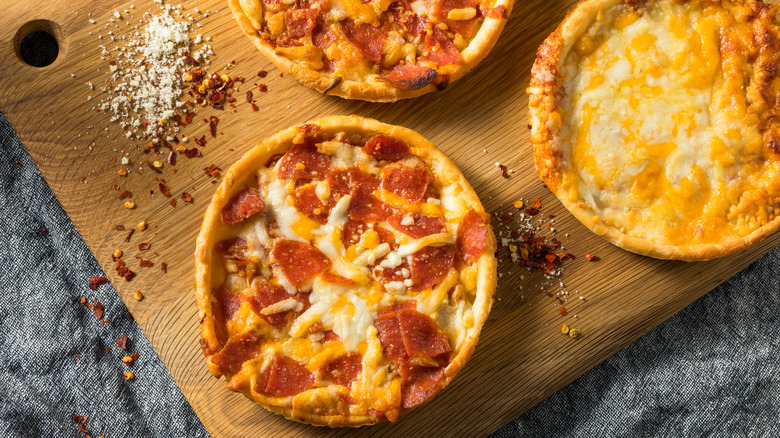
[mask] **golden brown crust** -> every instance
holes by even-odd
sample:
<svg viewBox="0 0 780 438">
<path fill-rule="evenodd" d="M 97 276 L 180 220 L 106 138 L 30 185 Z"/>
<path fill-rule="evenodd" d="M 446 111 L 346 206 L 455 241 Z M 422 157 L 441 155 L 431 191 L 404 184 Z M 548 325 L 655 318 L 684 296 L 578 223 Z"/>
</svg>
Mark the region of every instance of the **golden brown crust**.
<svg viewBox="0 0 780 438">
<path fill-rule="evenodd" d="M 590 204 L 569 193 L 564 181 L 570 168 L 565 158 L 573 147 L 573 140 L 565 137 L 562 133 L 566 115 L 562 105 L 566 92 L 562 69 L 574 46 L 606 11 L 618 5 L 623 5 L 626 10 L 639 10 L 661 1 L 580 0 L 569 12 L 564 20 L 539 48 L 529 87 L 529 120 L 536 168 L 543 182 L 580 221 L 594 232 L 610 242 L 627 250 L 650 257 L 691 261 L 711 259 L 744 250 L 776 231 L 780 225 L 780 216 L 772 213 L 772 205 L 776 213 L 779 200 L 769 192 L 767 213 L 760 211 L 758 220 L 764 222 L 755 229 L 743 235 L 732 235 L 722 241 L 702 243 L 691 242 L 685 245 L 669 244 L 631 235 L 629 230 L 603 223 Z M 755 73 L 749 79 L 750 85 L 745 91 L 750 113 L 756 116 L 746 118 L 747 123 L 757 127 L 763 136 L 763 156 L 772 162 L 777 158 L 778 121 L 776 115 L 780 102 L 776 100 L 778 84 L 767 78 L 776 76 L 780 63 L 777 48 L 778 35 L 777 6 L 753 1 L 706 2 L 710 6 L 724 5 L 728 8 L 738 8 L 737 19 L 754 22 L 756 46 L 752 49 L 757 53 L 752 68 Z M 724 38 L 720 48 L 723 54 L 729 50 L 729 39 Z M 699 4 L 694 1 L 685 1 L 684 4 Z"/>
<path fill-rule="evenodd" d="M 302 85 L 315 89 L 321 93 L 349 99 L 356 99 L 374 102 L 393 102 L 398 100 L 416 97 L 439 89 L 433 83 L 418 89 L 408 90 L 394 87 L 388 83 L 375 78 L 370 82 L 345 79 L 340 76 L 333 77 L 299 64 L 284 56 L 277 53 L 275 48 L 260 37 L 258 28 L 254 26 L 241 4 L 241 0 L 228 0 L 235 19 L 241 29 L 252 41 L 258 50 L 282 70 L 296 78 Z M 447 83 L 451 83 L 465 75 L 486 57 L 497 41 L 510 14 L 514 0 L 497 0 L 495 7 L 502 7 L 505 13 L 498 17 L 485 17 L 476 35 L 461 53 L 462 60 L 456 64 L 444 66 L 439 70 L 448 77 Z"/>
<path fill-rule="evenodd" d="M 223 207 L 234 194 L 246 187 L 256 170 L 264 165 L 273 155 L 283 153 L 289 148 L 302 125 L 315 125 L 320 128 L 318 132 L 333 134 L 340 132 L 373 134 L 384 133 L 409 144 L 412 154 L 420 158 L 429 166 L 435 177 L 435 183 L 448 187 L 449 210 L 458 211 L 461 216 L 471 209 L 484 213 L 483 208 L 475 192 L 455 165 L 431 143 L 415 132 L 405 128 L 384 124 L 377 121 L 356 116 L 337 116 L 324 118 L 289 128 L 263 140 L 250 150 L 226 172 L 206 211 L 196 247 L 195 286 L 204 355 L 210 357 L 222 348 L 216 334 L 212 305 L 215 299 L 211 291 L 223 280 L 211 278 L 215 244 L 221 240 L 233 236 L 221 222 L 221 212 Z M 481 328 L 488 316 L 492 303 L 492 295 L 496 286 L 496 240 L 488 223 L 488 245 L 484 252 L 472 266 L 477 272 L 475 298 L 472 304 L 473 324 L 467 331 L 461 346 L 452 350 L 458 352 L 453 355 L 438 387 L 444 388 L 464 365 L 474 350 Z M 252 382 L 238 383 L 231 381 L 231 376 L 208 360 L 210 372 L 218 378 L 225 373 L 230 389 L 238 391 L 271 411 L 291 419 L 316 425 L 339 426 L 359 426 L 384 421 L 384 417 L 343 413 L 326 415 L 314 412 L 288 399 L 269 397 L 254 391 Z M 445 197 L 442 193 L 442 203 Z"/>
</svg>

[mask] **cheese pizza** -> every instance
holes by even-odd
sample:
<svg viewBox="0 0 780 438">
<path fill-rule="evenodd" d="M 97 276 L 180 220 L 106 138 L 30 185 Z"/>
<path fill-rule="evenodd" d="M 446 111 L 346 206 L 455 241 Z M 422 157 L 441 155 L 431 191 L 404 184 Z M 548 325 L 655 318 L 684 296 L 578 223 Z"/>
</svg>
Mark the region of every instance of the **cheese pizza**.
<svg viewBox="0 0 780 438">
<path fill-rule="evenodd" d="M 576 5 L 540 48 L 532 72 L 529 107 L 536 166 L 542 180 L 580 221 L 608 240 L 630 251 L 664 259 L 703 260 L 744 250 L 780 227 L 780 126 L 778 122 L 780 87 L 780 36 L 776 5 L 740 0 L 585 0 Z"/>
<path fill-rule="evenodd" d="M 511 9 L 513 0 L 373 0 L 366 2 L 358 0 L 229 0 L 236 21 L 260 51 L 285 72 L 292 74 L 302 84 L 328 94 L 354 99 L 373 101 L 393 101 L 443 89 L 451 82 L 464 75 L 487 55 L 497 40 Z"/>
<path fill-rule="evenodd" d="M 227 171 L 207 210 L 196 248 L 196 297 L 200 312 L 202 348 L 212 375 L 225 377 L 227 387 L 286 417 L 315 425 L 354 426 L 397 420 L 398 416 L 428 401 L 447 385 L 471 355 L 490 309 L 496 282 L 496 245 L 488 217 L 472 188 L 454 164 L 429 142 L 413 131 L 354 116 L 325 118 L 290 128 L 260 142 Z"/>
</svg>

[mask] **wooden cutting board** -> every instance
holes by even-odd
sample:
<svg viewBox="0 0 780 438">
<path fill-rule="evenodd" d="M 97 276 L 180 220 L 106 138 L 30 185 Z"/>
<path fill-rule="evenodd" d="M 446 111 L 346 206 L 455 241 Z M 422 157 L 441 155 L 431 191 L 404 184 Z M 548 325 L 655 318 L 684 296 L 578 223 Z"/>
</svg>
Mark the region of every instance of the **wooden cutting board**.
<svg viewBox="0 0 780 438">
<path fill-rule="evenodd" d="M 6 4 L 0 22 L 0 106 L 58 198 L 209 432 L 214 436 L 486 436 L 610 356 L 779 244 L 778 234 L 748 252 L 709 262 L 690 263 L 656 260 L 627 253 L 601 240 L 577 222 L 540 182 L 534 170 L 526 118 L 527 102 L 525 91 L 537 47 L 557 25 L 574 1 L 518 0 L 503 35 L 490 56 L 469 75 L 442 92 L 392 104 L 373 104 L 328 97 L 300 86 L 260 56 L 236 26 L 224 0 L 181 2 L 186 10 L 209 11 L 208 17 L 195 13 L 204 36 L 211 36 L 215 54 L 210 72 L 235 60 L 236 64 L 227 74 L 250 78 L 236 95 L 241 103 L 227 111 L 199 109 L 196 121 L 215 113 L 220 117 L 218 138 L 209 140 L 201 158 L 180 158 L 176 166 L 165 166 L 160 176 L 138 165 L 146 160 L 165 160 L 165 155 L 143 155 L 143 142 L 128 141 L 107 114 L 91 110 L 102 94 L 85 86 L 85 81 L 101 85 L 107 78 L 108 63 L 100 59 L 99 34 L 128 32 L 132 26 L 103 27 L 118 9 L 130 23 L 138 24 L 143 11 L 157 8 L 151 1 L 71 0 L 66 7 L 56 2 L 29 1 Z M 291 125 L 330 114 L 356 114 L 415 129 L 439 146 L 462 170 L 491 213 L 511 212 L 516 199 L 543 200 L 542 215 L 556 214 L 556 235 L 578 259 L 565 262 L 562 276 L 551 283 L 540 276 L 522 271 L 502 256 L 495 304 L 473 358 L 448 388 L 427 405 L 402 418 L 397 424 L 382 424 L 368 428 L 339 430 L 313 427 L 287 421 L 230 392 L 208 373 L 198 342 L 199 333 L 193 294 L 193 250 L 201 218 L 215 187 L 202 169 L 213 163 L 225 170 L 259 139 Z M 54 29 L 60 41 L 60 57 L 45 69 L 28 66 L 16 55 L 17 31 L 32 28 Z M 173 206 L 157 190 L 156 177 L 165 178 L 174 196 L 190 191 L 195 202 Z M 118 247 L 137 276 L 131 283 L 116 276 L 111 254 Z M 142 268 L 134 260 L 139 242 L 152 242 L 154 267 Z M 268 93 L 255 93 L 261 111 L 253 112 L 243 100 L 245 90 L 256 89 L 251 83 L 267 83 Z M 560 292 L 559 280 L 570 295 L 567 317 L 558 313 L 559 302 L 543 292 Z M 150 229 L 135 232 L 128 243 L 114 225 L 133 226 L 146 219 Z M 135 210 L 125 210 L 113 185 L 134 193 Z M 209 133 L 206 125 L 199 122 L 184 129 L 189 137 Z M 583 333 L 575 340 L 560 333 L 563 322 Z M 501 162 L 515 171 L 508 180 L 501 177 L 494 163 Z M 494 229 L 507 232 L 514 227 L 493 217 Z M 124 150 L 130 151 L 131 166 L 118 164 Z M 121 166 L 132 170 L 126 178 L 115 174 Z M 600 261 L 586 262 L 585 253 L 598 254 Z M 145 295 L 143 302 L 132 299 L 135 288 Z M 270 71 L 266 80 L 255 78 L 260 69 Z M 163 275 L 159 263 L 166 261 L 169 271 Z"/>
</svg>

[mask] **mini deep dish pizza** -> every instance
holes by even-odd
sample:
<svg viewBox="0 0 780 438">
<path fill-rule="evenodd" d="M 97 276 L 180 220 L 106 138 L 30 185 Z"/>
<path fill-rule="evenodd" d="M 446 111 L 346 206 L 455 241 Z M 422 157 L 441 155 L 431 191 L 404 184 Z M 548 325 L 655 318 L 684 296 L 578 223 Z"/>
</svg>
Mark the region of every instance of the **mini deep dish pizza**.
<svg viewBox="0 0 780 438">
<path fill-rule="evenodd" d="M 742 250 L 774 232 L 780 223 L 780 130 L 778 125 L 780 56 L 777 7 L 751 1 L 636 1 L 590 0 L 579 3 L 540 48 L 531 76 L 529 112 L 536 166 L 543 181 L 581 222 L 606 239 L 630 251 L 659 258 L 690 260 L 708 259 Z"/>
<path fill-rule="evenodd" d="M 325 93 L 351 99 L 374 101 L 393 101 L 443 89 L 451 82 L 464 75 L 487 55 L 497 40 L 512 6 L 512 0 L 373 0 L 366 2 L 359 0 L 229 0 L 235 18 L 241 28 L 253 41 L 258 49 L 282 70 L 293 75 L 302 84 Z"/>
<path fill-rule="evenodd" d="M 435 146 L 413 131 L 353 116 L 324 118 L 283 131 L 261 142 L 229 169 L 206 212 L 196 251 L 196 294 L 200 312 L 202 348 L 213 376 L 225 376 L 228 388 L 242 393 L 270 410 L 296 420 L 319 425 L 354 426 L 391 420 L 431 399 L 461 369 L 472 352 L 489 311 L 496 282 L 495 240 L 482 204 L 459 170 Z"/>
</svg>

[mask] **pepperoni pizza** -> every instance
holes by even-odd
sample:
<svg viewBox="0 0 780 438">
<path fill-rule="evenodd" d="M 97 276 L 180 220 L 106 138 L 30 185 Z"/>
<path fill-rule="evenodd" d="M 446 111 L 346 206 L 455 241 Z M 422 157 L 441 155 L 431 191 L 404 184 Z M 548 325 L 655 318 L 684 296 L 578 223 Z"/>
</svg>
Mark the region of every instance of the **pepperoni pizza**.
<svg viewBox="0 0 780 438">
<path fill-rule="evenodd" d="M 200 314 L 202 348 L 212 375 L 226 378 L 228 388 L 242 393 L 272 411 L 302 422 L 333 426 L 352 426 L 397 420 L 398 416 L 428 401 L 447 385 L 471 355 L 490 309 L 496 282 L 495 240 L 488 218 L 477 196 L 456 166 L 429 142 L 413 131 L 354 116 L 325 118 L 283 131 L 261 142 L 228 170 L 206 213 L 196 249 L 196 293 Z"/>
<path fill-rule="evenodd" d="M 497 40 L 512 6 L 513 0 L 373 0 L 366 2 L 359 0 L 229 0 L 235 19 L 259 50 L 283 70 L 293 75 L 304 85 L 326 93 L 347 98 L 374 101 L 393 101 L 443 89 L 451 82 L 464 75 L 487 55 Z"/>
</svg>

